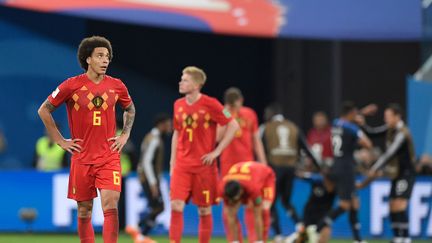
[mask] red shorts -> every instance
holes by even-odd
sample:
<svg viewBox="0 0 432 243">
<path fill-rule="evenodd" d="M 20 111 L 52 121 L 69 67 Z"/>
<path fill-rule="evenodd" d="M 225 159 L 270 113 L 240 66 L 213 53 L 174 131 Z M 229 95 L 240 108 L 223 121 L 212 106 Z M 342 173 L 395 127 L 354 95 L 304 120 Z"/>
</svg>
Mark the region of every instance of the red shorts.
<svg viewBox="0 0 432 243">
<path fill-rule="evenodd" d="M 91 200 L 97 196 L 97 189 L 104 189 L 117 191 L 121 192 L 121 166 L 119 160 L 111 160 L 110 162 L 97 164 L 82 164 L 72 161 L 69 179 L 68 194 L 68 198 L 78 201 L 86 201 Z"/>
<path fill-rule="evenodd" d="M 269 201 L 273 202 L 275 198 L 275 193 L 276 181 L 275 174 L 272 170 L 271 172 L 265 181 L 264 184 L 262 191 L 262 197 L 263 201 Z"/>
<path fill-rule="evenodd" d="M 216 204 L 217 194 L 217 171 L 208 171 L 201 173 L 195 173 L 182 168 L 176 167 L 173 171 L 171 178 L 170 187 L 170 196 L 171 200 L 179 200 L 187 202 L 190 198 L 194 204 L 198 206 L 205 207 L 210 206 Z"/>
</svg>

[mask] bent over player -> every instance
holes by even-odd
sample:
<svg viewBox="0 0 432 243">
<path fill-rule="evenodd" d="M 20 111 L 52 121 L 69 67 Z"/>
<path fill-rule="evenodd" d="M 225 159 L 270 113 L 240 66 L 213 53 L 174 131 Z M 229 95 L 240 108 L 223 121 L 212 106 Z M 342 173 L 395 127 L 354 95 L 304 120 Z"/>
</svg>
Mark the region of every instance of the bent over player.
<svg viewBox="0 0 432 243">
<path fill-rule="evenodd" d="M 72 154 L 68 191 L 68 198 L 76 200 L 78 205 L 78 233 L 82 243 L 91 243 L 95 241 L 94 232 L 91 222 L 91 218 L 93 203 L 93 198 L 97 197 L 97 189 L 99 189 L 104 214 L 103 237 L 105 243 L 113 243 L 118 241 L 118 213 L 117 206 L 121 189 L 121 177 L 120 152 L 129 138 L 135 115 L 135 108 L 127 89 L 121 80 L 106 75 L 107 68 L 113 56 L 112 48 L 110 42 L 102 37 L 94 36 L 83 39 L 78 49 L 78 56 L 79 62 L 85 73 L 68 79 L 59 85 L 41 106 L 38 112 L 49 134 L 58 145 Z M 65 139 L 56 127 L 51 113 L 62 103 L 66 103 L 70 131 L 72 139 Z M 118 102 L 125 111 L 123 129 L 120 135 L 116 137 L 115 107 Z"/>
<path fill-rule="evenodd" d="M 227 216 L 229 234 L 226 235 L 229 242 L 242 242 L 242 238 L 238 231 L 239 223 L 237 216 L 238 211 L 241 204 L 251 204 L 253 208 L 254 222 L 255 230 L 248 233 L 249 242 L 266 242 L 270 226 L 270 209 L 274 199 L 275 187 L 275 175 L 273 171 L 269 166 L 252 161 L 238 163 L 231 167 L 227 175 L 222 180 L 220 186 L 220 191 L 224 201 L 225 205 L 224 209 Z"/>
<path fill-rule="evenodd" d="M 179 92 L 186 96 L 175 101 L 174 106 L 174 115 L 173 124 L 175 129 L 173 133 L 171 153 L 171 180 L 170 184 L 171 194 L 171 220 L 169 233 L 170 241 L 176 243 L 181 241 L 183 226 L 183 211 L 186 203 L 190 198 L 199 209 L 199 242 L 204 243 L 211 241 L 212 225 L 211 207 L 215 202 L 217 195 L 217 169 L 215 160 L 232 140 L 239 126 L 228 111 L 226 111 L 220 102 L 200 92 L 206 80 L 206 75 L 202 69 L 191 66 L 183 70 L 179 86 Z M 226 131 L 216 147 L 216 131 L 217 125 L 226 126 Z"/>
</svg>

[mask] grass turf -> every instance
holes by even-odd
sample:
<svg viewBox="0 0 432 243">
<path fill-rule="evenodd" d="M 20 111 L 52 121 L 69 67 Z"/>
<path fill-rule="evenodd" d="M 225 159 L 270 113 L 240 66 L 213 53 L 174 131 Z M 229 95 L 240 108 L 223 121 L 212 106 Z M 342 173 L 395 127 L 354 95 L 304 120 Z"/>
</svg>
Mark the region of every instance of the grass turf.
<svg viewBox="0 0 432 243">
<path fill-rule="evenodd" d="M 73 234 L 64 234 L 60 235 L 56 234 L 8 234 L 0 234 L 0 243 L 75 243 L 79 242 L 78 236 Z M 118 243 L 134 243 L 129 236 L 125 234 L 120 234 Z M 197 243 L 198 239 L 195 237 L 185 237 L 182 241 L 182 243 Z M 167 243 L 169 242 L 167 237 L 154 237 L 153 239 L 160 243 Z M 222 238 L 213 238 L 210 243 L 224 243 L 227 241 Z M 349 243 L 354 242 L 351 240 L 331 240 L 330 243 Z M 390 240 L 368 240 L 369 243 L 388 243 Z M 100 235 L 97 235 L 96 243 L 103 243 L 102 239 Z M 413 240 L 413 243 L 425 243 L 429 241 Z"/>
</svg>

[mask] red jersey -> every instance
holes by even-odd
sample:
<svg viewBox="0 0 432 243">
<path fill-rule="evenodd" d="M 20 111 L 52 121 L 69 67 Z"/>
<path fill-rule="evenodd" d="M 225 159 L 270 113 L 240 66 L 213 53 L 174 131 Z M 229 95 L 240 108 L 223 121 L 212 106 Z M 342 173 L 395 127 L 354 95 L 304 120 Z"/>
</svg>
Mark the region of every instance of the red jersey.
<svg viewBox="0 0 432 243">
<path fill-rule="evenodd" d="M 110 147 L 113 141 L 108 141 L 108 139 L 115 136 L 116 128 L 115 106 L 118 101 L 124 109 L 132 103 L 127 89 L 121 80 L 105 75 L 104 79 L 97 84 L 91 81 L 85 73 L 77 76 L 69 78 L 58 86 L 56 90 L 48 97 L 50 103 L 57 107 L 63 103 L 66 103 L 70 132 L 73 139 L 80 139 L 84 140 L 80 144 L 82 147 L 82 152 L 72 154 L 72 160 L 82 164 L 95 164 L 110 161 L 114 159 L 119 159 L 119 153 L 111 150 Z"/>
<path fill-rule="evenodd" d="M 332 146 L 331 139 L 331 129 L 330 127 L 326 127 L 326 128 L 322 130 L 318 130 L 314 128 L 310 129 L 308 133 L 307 138 L 308 143 L 312 150 L 320 160 L 330 159 L 333 158 Z"/>
<path fill-rule="evenodd" d="M 258 162 L 252 161 L 247 162 L 241 162 L 236 164 L 231 167 L 227 175 L 223 177 L 223 178 L 219 185 L 219 192 L 223 198 L 224 187 L 227 181 L 234 180 L 239 182 L 244 192 L 242 198 L 242 203 L 246 204 L 250 200 L 258 204 L 263 197 L 273 198 L 274 195 L 265 195 L 266 193 L 273 194 L 274 192 L 270 190 L 268 191 L 264 190 L 266 187 L 270 189 L 274 189 L 274 173 L 272 169 L 268 166 L 264 164 Z M 229 203 L 228 202 L 225 197 L 224 199 L 225 203 Z"/>
<path fill-rule="evenodd" d="M 230 165 L 240 162 L 255 160 L 254 151 L 253 139 L 254 133 L 258 131 L 258 119 L 256 113 L 250 108 L 246 107 L 242 107 L 238 112 L 233 112 L 231 113 L 234 119 L 236 119 L 240 127 L 232 141 L 221 154 L 220 159 L 221 164 L 225 163 L 232 164 Z"/>
<path fill-rule="evenodd" d="M 216 142 L 216 130 L 217 124 L 225 125 L 232 119 L 230 114 L 217 99 L 202 94 L 198 101 L 192 104 L 188 104 L 185 97 L 178 99 L 174 104 L 174 116 L 173 123 L 174 127 L 178 132 L 178 136 L 175 167 L 179 166 L 186 169 L 201 168 L 203 165 L 202 156 L 214 150 Z M 216 168 L 216 164 L 213 162 L 212 167 Z"/>
</svg>

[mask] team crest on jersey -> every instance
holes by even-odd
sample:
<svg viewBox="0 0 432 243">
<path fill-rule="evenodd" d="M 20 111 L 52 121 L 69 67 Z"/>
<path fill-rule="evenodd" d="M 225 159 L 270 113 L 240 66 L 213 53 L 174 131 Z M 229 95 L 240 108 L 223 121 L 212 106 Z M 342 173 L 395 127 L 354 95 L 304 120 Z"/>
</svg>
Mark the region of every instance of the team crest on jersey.
<svg viewBox="0 0 432 243">
<path fill-rule="evenodd" d="M 92 100 L 93 105 L 97 108 L 100 108 L 102 105 L 104 101 L 104 99 L 100 96 L 95 96 Z"/>
<path fill-rule="evenodd" d="M 186 119 L 185 120 L 186 124 L 189 126 L 191 126 L 194 121 L 194 120 L 191 115 L 188 115 Z"/>
</svg>

